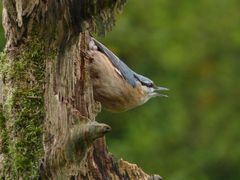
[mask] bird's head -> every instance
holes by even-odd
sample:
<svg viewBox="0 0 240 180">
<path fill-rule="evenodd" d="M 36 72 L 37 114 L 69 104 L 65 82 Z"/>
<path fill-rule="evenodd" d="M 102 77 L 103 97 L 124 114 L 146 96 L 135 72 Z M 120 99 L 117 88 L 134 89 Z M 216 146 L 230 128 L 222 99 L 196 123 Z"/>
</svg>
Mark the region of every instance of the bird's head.
<svg viewBox="0 0 240 180">
<path fill-rule="evenodd" d="M 142 84 L 142 88 L 144 92 L 146 97 L 145 100 L 146 101 L 152 98 L 153 97 L 158 97 L 156 96 L 163 97 L 168 97 L 168 95 L 162 93 L 162 91 L 168 91 L 169 89 L 164 87 L 156 86 L 155 84 L 151 84 L 150 86 L 150 84 L 146 85 L 147 84 Z"/>
<path fill-rule="evenodd" d="M 141 87 L 144 93 L 145 97 L 144 101 L 146 102 L 147 101 L 151 98 L 154 97 L 158 96 L 163 97 L 169 97 L 165 94 L 162 94 L 162 91 L 167 91 L 170 89 L 163 87 L 162 87 L 155 85 L 153 81 L 146 77 L 138 74 L 135 74 L 135 76 L 136 80 L 137 80 L 141 83 Z"/>
</svg>

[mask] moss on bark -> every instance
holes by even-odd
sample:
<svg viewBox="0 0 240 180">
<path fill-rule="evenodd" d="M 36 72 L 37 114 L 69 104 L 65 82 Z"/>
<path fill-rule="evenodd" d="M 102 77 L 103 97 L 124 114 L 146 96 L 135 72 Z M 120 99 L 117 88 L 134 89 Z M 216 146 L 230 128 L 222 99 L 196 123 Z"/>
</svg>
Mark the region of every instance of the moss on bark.
<svg viewBox="0 0 240 180">
<path fill-rule="evenodd" d="M 43 40 L 39 39 L 36 35 L 29 39 L 15 51 L 1 54 L 0 63 L 0 71 L 4 84 L 3 93 L 5 98 L 2 106 L 2 110 L 0 116 L 1 135 L 2 145 L 2 153 L 4 157 L 2 176 L 6 178 L 8 173 L 12 176 L 8 178 L 19 177 L 28 177 L 34 178 L 38 176 L 38 162 L 43 153 L 42 130 L 43 121 L 45 116 L 44 101 L 45 64 L 47 59 L 52 59 L 55 55 L 55 51 L 51 51 L 47 50 L 46 45 Z"/>
</svg>

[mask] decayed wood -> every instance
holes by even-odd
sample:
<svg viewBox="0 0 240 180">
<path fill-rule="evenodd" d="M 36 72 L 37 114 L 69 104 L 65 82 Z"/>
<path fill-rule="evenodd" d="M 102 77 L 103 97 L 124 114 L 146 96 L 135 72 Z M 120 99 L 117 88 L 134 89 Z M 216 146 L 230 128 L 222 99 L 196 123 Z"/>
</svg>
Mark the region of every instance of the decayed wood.
<svg viewBox="0 0 240 180">
<path fill-rule="evenodd" d="M 45 169 L 51 169 L 53 166 L 56 172 L 48 174 L 53 177 L 62 177 L 63 175 L 71 176 L 80 174 L 84 176 L 86 172 L 81 172 L 86 163 L 87 158 L 86 156 L 94 140 L 104 135 L 105 133 L 110 131 L 110 127 L 104 124 L 100 124 L 95 121 L 96 112 L 95 104 L 93 98 L 91 82 L 89 78 L 88 67 L 89 62 L 81 56 L 80 49 L 84 48 L 81 43 L 84 43 L 84 35 L 81 35 L 77 42 L 72 44 L 65 53 L 61 55 L 57 61 L 51 61 L 47 63 L 47 76 L 49 77 L 45 93 L 45 99 L 47 112 L 45 124 L 45 131 L 47 135 L 44 139 L 45 143 Z"/>
<path fill-rule="evenodd" d="M 5 164 L 6 161 L 10 160 L 14 163 L 7 166 L 0 166 L 0 173 L 3 178 L 34 178 L 39 176 L 43 179 L 69 179 L 73 178 L 78 179 L 161 179 L 158 175 L 151 176 L 145 173 L 135 165 L 122 160 L 115 161 L 113 157 L 108 153 L 103 135 L 112 129 L 107 125 L 96 122 L 95 119 L 101 108 L 99 103 L 94 101 L 92 84 L 89 73 L 89 67 L 90 63 L 89 59 L 86 55 L 89 32 L 96 31 L 99 33 L 104 33 L 112 28 L 114 24 L 115 15 L 117 11 L 121 10 L 126 0 L 102 0 L 96 1 L 88 0 L 84 1 L 76 0 L 66 0 L 60 1 L 48 0 L 4 0 L 3 19 L 3 23 L 7 40 L 5 58 L 8 59 L 4 62 L 7 68 L 10 62 L 15 67 L 20 58 L 23 63 L 26 57 L 29 64 L 34 61 L 38 61 L 40 54 L 44 64 L 45 84 L 39 96 L 28 94 L 24 98 L 30 102 L 36 102 L 44 98 L 45 117 L 42 122 L 42 126 L 43 143 L 43 157 L 39 156 L 39 161 L 38 174 L 33 175 L 29 175 L 34 169 L 28 170 L 29 172 L 20 171 L 10 156 L 11 151 L 1 152 L 0 164 Z M 34 84 L 39 84 L 40 82 L 25 65 L 25 79 L 5 78 L 3 84 L 6 89 L 13 89 L 19 86 L 30 91 Z M 11 123 L 14 123 L 16 105 L 10 104 L 8 108 L 12 111 L 2 113 L 11 117 Z M 6 131 L 8 134 L 7 142 L 10 147 L 13 142 L 15 137 L 10 131 Z M 11 126 L 10 122 L 7 118 L 5 124 L 7 128 Z M 8 91 L 3 91 L 4 96 L 9 96 Z M 3 98 L 3 105 L 5 108 L 6 104 Z M 35 49 L 32 49 L 31 44 L 34 44 Z M 21 105 L 16 107 L 21 109 Z M 38 53 L 40 49 L 41 54 Z M 36 116 L 36 114 L 29 119 Z"/>
</svg>

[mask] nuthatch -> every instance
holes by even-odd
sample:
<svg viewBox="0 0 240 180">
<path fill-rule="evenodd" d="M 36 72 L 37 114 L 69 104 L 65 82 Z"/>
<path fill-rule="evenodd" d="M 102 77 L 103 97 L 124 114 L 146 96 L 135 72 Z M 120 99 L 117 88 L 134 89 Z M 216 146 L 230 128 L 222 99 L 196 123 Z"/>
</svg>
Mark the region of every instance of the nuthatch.
<svg viewBox="0 0 240 180">
<path fill-rule="evenodd" d="M 167 97 L 167 95 L 161 94 L 160 95 L 160 91 L 169 89 L 157 86 L 148 78 L 138 74 L 132 70 L 123 62 L 112 52 L 101 43 L 95 39 L 91 37 L 89 44 L 89 54 L 92 59 L 92 62 L 90 66 L 90 71 L 93 82 L 94 98 L 102 104 L 104 108 L 110 111 L 115 112 L 119 112 L 128 110 L 135 107 L 143 104 L 148 101 L 151 97 L 162 96 Z"/>
</svg>

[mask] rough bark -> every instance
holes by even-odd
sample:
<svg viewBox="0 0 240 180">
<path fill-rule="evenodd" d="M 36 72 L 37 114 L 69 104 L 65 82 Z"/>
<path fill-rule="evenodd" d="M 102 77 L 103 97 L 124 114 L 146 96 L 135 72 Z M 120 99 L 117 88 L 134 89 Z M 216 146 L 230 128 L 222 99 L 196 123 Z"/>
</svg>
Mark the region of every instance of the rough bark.
<svg viewBox="0 0 240 180">
<path fill-rule="evenodd" d="M 108 153 L 103 135 L 112 129 L 107 125 L 98 123 L 94 120 L 101 109 L 101 105 L 94 101 L 92 85 L 88 68 L 91 60 L 85 53 L 87 49 L 86 43 L 90 32 L 95 32 L 103 34 L 111 29 L 114 24 L 116 13 L 122 9 L 126 0 L 64 0 L 60 1 L 50 0 L 3 0 L 3 22 L 7 40 L 5 52 L 1 54 L 1 64 L 0 68 L 1 76 L 0 86 L 2 90 L 0 100 L 1 105 L 0 112 L 0 141 L 1 145 L 0 158 L 0 174 L 3 179 L 33 179 L 37 178 L 50 179 L 161 179 L 158 175 L 150 176 L 134 165 L 122 160 L 117 161 Z"/>
</svg>

